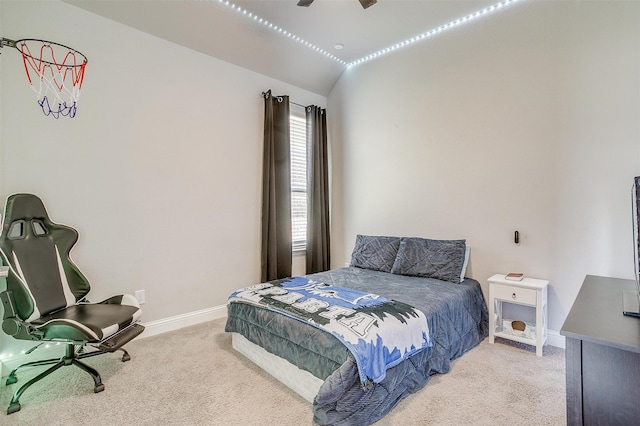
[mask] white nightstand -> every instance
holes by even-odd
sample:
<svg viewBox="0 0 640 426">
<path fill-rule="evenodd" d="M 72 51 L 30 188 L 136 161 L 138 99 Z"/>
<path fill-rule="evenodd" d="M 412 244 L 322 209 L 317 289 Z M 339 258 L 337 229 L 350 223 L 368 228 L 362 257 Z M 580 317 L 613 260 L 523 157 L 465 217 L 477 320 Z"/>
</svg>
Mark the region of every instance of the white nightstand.
<svg viewBox="0 0 640 426">
<path fill-rule="evenodd" d="M 536 346 L 536 356 L 542 356 L 542 349 L 547 339 L 547 287 L 550 281 L 530 278 L 524 278 L 520 281 L 505 280 L 505 274 L 496 274 L 488 279 L 489 285 L 489 342 L 493 344 L 496 336 Z M 502 303 L 511 303 L 529 306 L 535 308 L 535 324 L 527 324 L 528 333 L 520 333 L 504 326 L 502 312 Z M 535 336 L 532 332 L 531 325 L 535 326 Z M 505 321 L 515 320 L 515 318 Z"/>
</svg>

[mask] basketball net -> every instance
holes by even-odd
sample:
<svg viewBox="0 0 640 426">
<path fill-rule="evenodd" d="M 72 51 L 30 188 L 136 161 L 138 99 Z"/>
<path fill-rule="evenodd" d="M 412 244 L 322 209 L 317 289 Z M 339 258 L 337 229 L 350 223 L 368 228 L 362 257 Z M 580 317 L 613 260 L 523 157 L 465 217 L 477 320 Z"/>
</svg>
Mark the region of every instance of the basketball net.
<svg viewBox="0 0 640 426">
<path fill-rule="evenodd" d="M 32 89 L 36 94 L 38 103 L 46 116 L 52 116 L 57 119 L 61 116 L 76 117 L 77 105 L 82 86 L 87 59 L 83 54 L 68 47 L 53 42 L 31 39 L 17 40 L 15 47 L 22 55 L 26 74 Z"/>
</svg>

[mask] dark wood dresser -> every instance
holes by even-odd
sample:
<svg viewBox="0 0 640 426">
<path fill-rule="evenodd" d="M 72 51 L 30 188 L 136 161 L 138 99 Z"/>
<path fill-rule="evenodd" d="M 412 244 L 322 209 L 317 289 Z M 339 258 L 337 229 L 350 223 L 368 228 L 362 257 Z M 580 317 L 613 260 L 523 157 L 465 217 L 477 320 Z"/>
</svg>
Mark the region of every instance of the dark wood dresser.
<svg viewBox="0 0 640 426">
<path fill-rule="evenodd" d="M 624 316 L 622 312 L 622 291 L 636 289 L 636 281 L 588 275 L 585 279 L 576 299 L 559 333 L 566 337 L 566 375 L 567 425 L 640 425 L 640 318 Z"/>
</svg>

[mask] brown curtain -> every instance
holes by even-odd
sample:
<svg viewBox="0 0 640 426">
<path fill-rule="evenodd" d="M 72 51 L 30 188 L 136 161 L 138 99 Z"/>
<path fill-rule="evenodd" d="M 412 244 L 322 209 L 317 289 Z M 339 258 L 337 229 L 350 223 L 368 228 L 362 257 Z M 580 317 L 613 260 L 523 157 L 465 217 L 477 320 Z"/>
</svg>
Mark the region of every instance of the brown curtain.
<svg viewBox="0 0 640 426">
<path fill-rule="evenodd" d="M 326 115 L 326 110 L 316 106 L 308 106 L 306 110 L 308 154 L 308 208 L 306 254 L 306 274 L 330 270 L 330 231 L 329 208 L 328 165 Z"/>
<path fill-rule="evenodd" d="M 264 134 L 262 213 L 261 282 L 288 277 L 291 275 L 292 255 L 291 209 L 290 186 L 290 131 L 289 96 L 273 96 L 270 91 L 263 93 L 265 107 Z"/>
</svg>

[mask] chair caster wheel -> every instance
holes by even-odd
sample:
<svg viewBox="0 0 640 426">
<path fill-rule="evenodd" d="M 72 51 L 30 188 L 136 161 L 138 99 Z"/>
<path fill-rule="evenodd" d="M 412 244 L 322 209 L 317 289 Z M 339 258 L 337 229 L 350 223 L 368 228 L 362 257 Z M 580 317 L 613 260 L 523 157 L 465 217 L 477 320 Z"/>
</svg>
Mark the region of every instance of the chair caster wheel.
<svg viewBox="0 0 640 426">
<path fill-rule="evenodd" d="M 122 362 L 125 362 L 130 360 L 131 358 L 129 354 L 124 354 L 122 357 Z"/>
<path fill-rule="evenodd" d="M 17 377 L 14 375 L 8 375 L 6 381 L 6 386 L 8 386 L 17 382 Z"/>
<path fill-rule="evenodd" d="M 98 393 L 104 391 L 105 387 L 104 384 L 100 383 L 100 384 L 95 386 L 94 391 L 94 393 Z"/>
<path fill-rule="evenodd" d="M 20 411 L 21 407 L 20 403 L 16 401 L 17 402 L 10 403 L 10 404 L 7 410 L 7 415 Z"/>
</svg>

